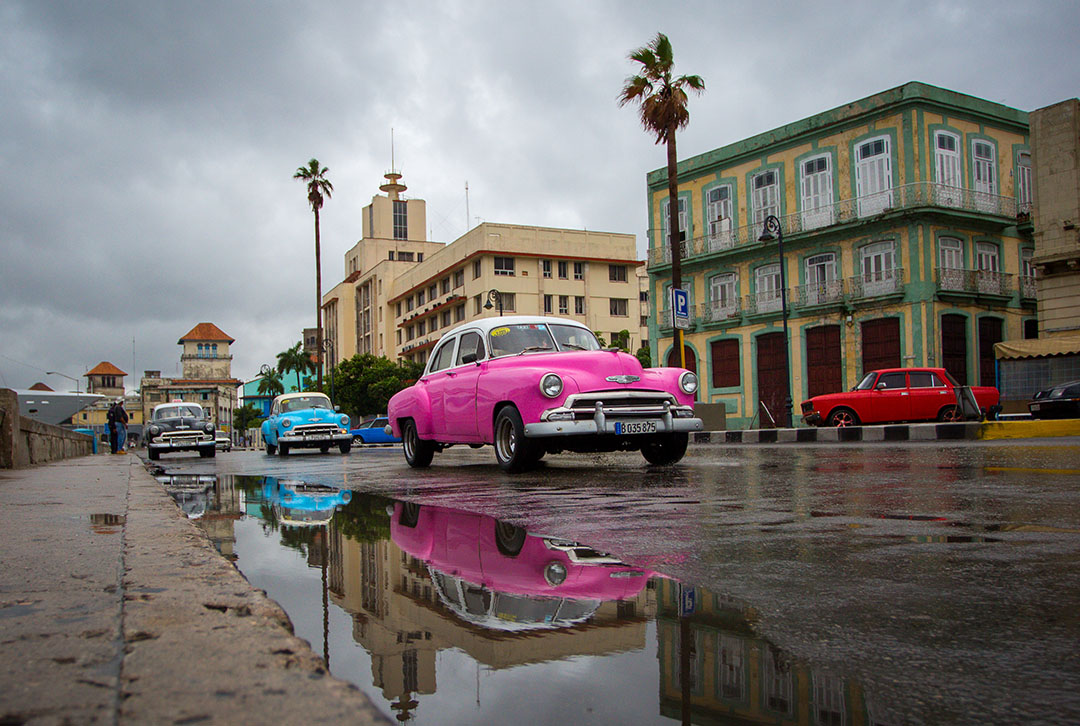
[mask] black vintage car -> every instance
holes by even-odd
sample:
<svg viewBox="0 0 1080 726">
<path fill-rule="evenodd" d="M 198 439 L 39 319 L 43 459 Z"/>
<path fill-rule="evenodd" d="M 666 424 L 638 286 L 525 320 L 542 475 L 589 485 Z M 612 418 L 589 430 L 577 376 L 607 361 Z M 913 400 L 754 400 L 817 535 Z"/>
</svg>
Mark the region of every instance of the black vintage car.
<svg viewBox="0 0 1080 726">
<path fill-rule="evenodd" d="M 206 415 L 202 407 L 195 403 L 174 402 L 156 405 L 145 430 L 149 458 L 156 461 L 162 453 L 181 451 L 198 451 L 201 457 L 207 458 L 215 456 L 215 425 Z"/>
<path fill-rule="evenodd" d="M 1080 380 L 1074 380 L 1057 385 L 1037 393 L 1028 405 L 1032 417 L 1038 419 L 1080 418 Z"/>
</svg>

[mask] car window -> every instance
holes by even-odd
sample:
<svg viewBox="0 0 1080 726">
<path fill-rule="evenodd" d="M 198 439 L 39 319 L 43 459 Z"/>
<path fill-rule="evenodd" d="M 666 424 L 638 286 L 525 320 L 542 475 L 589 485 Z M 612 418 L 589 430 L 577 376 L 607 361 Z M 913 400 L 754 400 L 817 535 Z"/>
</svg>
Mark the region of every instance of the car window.
<svg viewBox="0 0 1080 726">
<path fill-rule="evenodd" d="M 932 372 L 924 371 L 913 371 L 908 374 L 911 388 L 928 388 L 935 386 L 935 377 Z"/>
<path fill-rule="evenodd" d="M 938 375 L 935 373 L 931 373 L 932 379 L 932 387 L 948 387 L 949 384 Z"/>
<path fill-rule="evenodd" d="M 550 329 L 554 336 L 560 350 L 600 350 L 600 345 L 592 331 L 575 326 L 565 325 L 550 325 Z"/>
<path fill-rule="evenodd" d="M 862 380 L 855 386 L 855 390 L 865 390 L 873 388 L 877 375 L 876 370 L 866 374 Z"/>
<path fill-rule="evenodd" d="M 154 420 L 160 420 L 168 418 L 187 417 L 201 418 L 203 413 L 201 407 L 195 406 L 169 406 L 171 407 L 160 408 L 155 410 L 153 416 Z"/>
<path fill-rule="evenodd" d="M 327 409 L 331 408 L 329 400 L 326 396 L 318 396 L 312 395 L 286 399 L 281 402 L 281 411 L 284 413 L 313 408 L 322 408 Z"/>
<path fill-rule="evenodd" d="M 957 387 L 960 385 L 955 379 L 952 375 L 945 371 L 945 378 L 948 385 L 953 387 Z"/>
<path fill-rule="evenodd" d="M 483 360 L 486 356 L 482 338 L 477 332 L 466 332 L 461 338 L 455 362 L 455 365 L 464 365 L 463 359 L 465 355 L 471 354 L 475 354 L 475 361 Z"/>
<path fill-rule="evenodd" d="M 906 374 L 902 372 L 896 372 L 883 374 L 878 378 L 877 388 L 892 389 L 901 389 L 906 387 Z"/>
<path fill-rule="evenodd" d="M 490 331 L 489 336 L 492 352 L 492 357 L 514 355 L 525 352 L 540 352 L 557 350 L 547 325 L 543 324 L 516 324 L 494 328 Z"/>
<path fill-rule="evenodd" d="M 450 367 L 453 357 L 454 345 L 457 338 L 455 337 L 444 341 L 436 350 L 432 355 L 432 360 L 429 372 L 435 372 Z"/>
</svg>

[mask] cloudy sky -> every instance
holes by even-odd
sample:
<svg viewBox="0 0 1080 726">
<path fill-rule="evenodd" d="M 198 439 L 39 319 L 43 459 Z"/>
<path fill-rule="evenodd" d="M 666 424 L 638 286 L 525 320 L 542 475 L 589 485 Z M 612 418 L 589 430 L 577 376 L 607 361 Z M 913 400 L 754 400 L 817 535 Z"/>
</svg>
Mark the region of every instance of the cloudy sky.
<svg viewBox="0 0 1080 726">
<path fill-rule="evenodd" d="M 343 255 L 361 236 L 361 215 L 392 163 L 403 172 L 409 196 L 427 199 L 430 240 L 452 242 L 480 220 L 634 233 L 643 257 L 646 227 L 645 174 L 665 164 L 664 152 L 641 130 L 635 111 L 615 103 L 622 83 L 635 69 L 626 56 L 661 30 L 674 42 L 677 72 L 701 74 L 708 90 L 691 101 L 691 124 L 677 139 L 683 159 L 915 79 L 1029 111 L 1080 94 L 1080 2 L 758 2 L 583 0 L 374 3 L 361 0 L 323 0 L 317 3 L 4 0 L 0 13 L 0 386 L 22 388 L 40 380 L 66 391 L 73 383 L 46 370 L 78 377 L 104 359 L 127 371 L 129 389 L 145 369 L 179 372 L 179 337 L 201 321 L 213 322 L 235 339 L 233 374 L 246 379 L 300 339 L 301 328 L 315 324 L 313 218 L 295 170 L 313 156 L 326 166 L 335 191 L 321 213 L 324 290 L 343 279 Z"/>
</svg>

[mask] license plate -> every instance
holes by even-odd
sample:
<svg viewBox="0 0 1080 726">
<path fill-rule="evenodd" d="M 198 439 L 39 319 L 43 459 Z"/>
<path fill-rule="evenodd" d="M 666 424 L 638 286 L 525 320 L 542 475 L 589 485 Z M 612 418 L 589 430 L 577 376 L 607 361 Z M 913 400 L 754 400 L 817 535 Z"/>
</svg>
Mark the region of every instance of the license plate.
<svg viewBox="0 0 1080 726">
<path fill-rule="evenodd" d="M 615 433 L 618 435 L 643 434 L 655 433 L 657 430 L 657 421 L 644 421 L 640 422 L 615 422 Z"/>
<path fill-rule="evenodd" d="M 1031 408 L 1032 411 L 1036 411 L 1041 410 L 1041 404 L 1033 404 L 1032 403 Z"/>
</svg>

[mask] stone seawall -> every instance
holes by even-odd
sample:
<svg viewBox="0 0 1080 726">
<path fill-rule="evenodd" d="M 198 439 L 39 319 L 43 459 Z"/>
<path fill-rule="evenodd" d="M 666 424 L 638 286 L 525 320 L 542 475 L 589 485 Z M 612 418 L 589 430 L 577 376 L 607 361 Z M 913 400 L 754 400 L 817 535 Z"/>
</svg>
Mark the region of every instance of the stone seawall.
<svg viewBox="0 0 1080 726">
<path fill-rule="evenodd" d="M 92 454 L 93 441 L 91 436 L 76 433 L 60 427 L 20 416 L 17 393 L 9 389 L 0 389 L 0 468 L 23 468 L 59 460 Z"/>
</svg>

